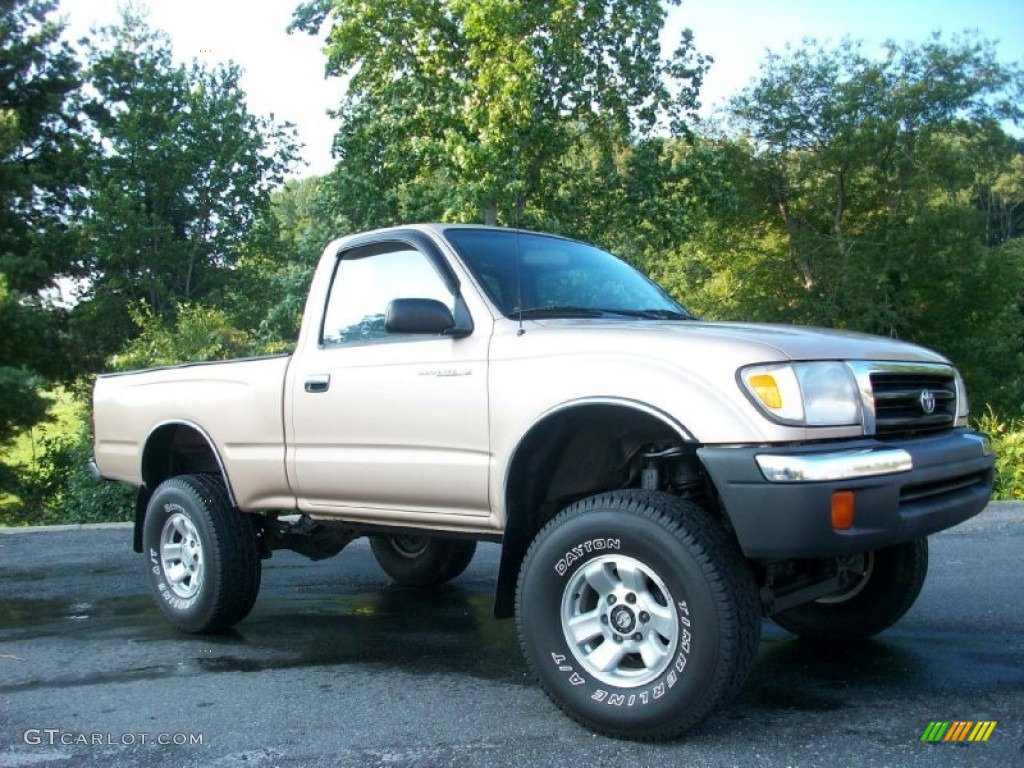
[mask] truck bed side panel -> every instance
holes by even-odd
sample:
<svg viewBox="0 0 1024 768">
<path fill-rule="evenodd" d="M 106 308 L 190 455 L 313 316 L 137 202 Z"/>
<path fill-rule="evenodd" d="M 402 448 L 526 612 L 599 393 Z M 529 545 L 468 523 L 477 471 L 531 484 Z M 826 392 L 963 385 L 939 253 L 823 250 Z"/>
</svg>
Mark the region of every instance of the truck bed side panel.
<svg viewBox="0 0 1024 768">
<path fill-rule="evenodd" d="M 290 357 L 275 357 L 182 366 L 98 378 L 94 394 L 96 462 L 103 477 L 140 484 L 142 453 L 148 436 L 162 424 L 178 422 L 197 425 L 210 436 L 224 466 L 238 506 L 243 509 L 281 509 L 294 507 L 295 501 L 286 477 L 282 405 L 285 374 Z"/>
</svg>

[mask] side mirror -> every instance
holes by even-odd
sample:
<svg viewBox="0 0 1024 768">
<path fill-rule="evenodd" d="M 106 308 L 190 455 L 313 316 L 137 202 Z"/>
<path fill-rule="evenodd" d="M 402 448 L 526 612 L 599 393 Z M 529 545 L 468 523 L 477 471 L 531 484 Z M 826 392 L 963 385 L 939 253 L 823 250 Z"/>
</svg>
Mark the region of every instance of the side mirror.
<svg viewBox="0 0 1024 768">
<path fill-rule="evenodd" d="M 393 299 L 387 306 L 385 321 L 385 330 L 389 333 L 436 335 L 451 333 L 455 327 L 455 322 L 451 311 L 442 303 L 433 299 L 413 298 Z"/>
</svg>

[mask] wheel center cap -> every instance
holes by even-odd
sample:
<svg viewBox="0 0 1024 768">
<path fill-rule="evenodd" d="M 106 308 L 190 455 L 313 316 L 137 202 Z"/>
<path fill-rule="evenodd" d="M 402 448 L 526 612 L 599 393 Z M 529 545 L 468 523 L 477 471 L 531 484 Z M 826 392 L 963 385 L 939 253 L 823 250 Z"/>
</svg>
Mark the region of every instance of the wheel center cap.
<svg viewBox="0 0 1024 768">
<path fill-rule="evenodd" d="M 628 633 L 632 631 L 636 623 L 635 615 L 631 609 L 623 605 L 619 605 L 610 612 L 610 620 L 611 624 L 615 630 L 621 633 Z"/>
</svg>

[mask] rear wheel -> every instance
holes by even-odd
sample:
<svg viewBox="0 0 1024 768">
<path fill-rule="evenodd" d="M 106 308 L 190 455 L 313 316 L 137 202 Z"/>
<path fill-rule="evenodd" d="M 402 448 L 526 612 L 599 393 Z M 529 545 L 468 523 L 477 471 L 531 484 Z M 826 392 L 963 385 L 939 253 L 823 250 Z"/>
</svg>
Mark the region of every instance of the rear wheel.
<svg viewBox="0 0 1024 768">
<path fill-rule="evenodd" d="M 524 654 L 547 694 L 566 713 L 589 728 L 621 738 L 651 740 L 676 737 L 737 693 L 755 660 L 760 633 L 760 609 L 756 584 L 750 569 L 717 520 L 696 505 L 662 493 L 628 490 L 599 495 L 571 505 L 544 527 L 531 546 L 522 567 L 517 590 L 517 618 Z"/>
<path fill-rule="evenodd" d="M 772 617 L 775 622 L 792 633 L 804 638 L 842 642 L 864 640 L 890 627 L 908 611 L 918 597 L 927 573 L 928 561 L 927 540 L 923 538 L 900 545 L 854 556 L 851 566 L 857 578 L 842 592 L 791 609 Z"/>
<path fill-rule="evenodd" d="M 465 571 L 475 554 L 476 542 L 468 539 L 448 539 L 407 534 L 390 534 L 371 536 L 371 547 L 379 566 L 396 582 L 406 586 L 423 587 L 436 586 L 453 579 Z"/>
<path fill-rule="evenodd" d="M 260 587 L 261 563 L 254 529 L 245 515 L 232 507 L 222 480 L 214 475 L 195 474 L 167 479 L 157 487 L 148 504 L 143 530 L 143 540 L 150 582 L 161 610 L 181 630 L 194 633 L 211 632 L 228 628 L 244 618 L 252 608 Z"/>
</svg>

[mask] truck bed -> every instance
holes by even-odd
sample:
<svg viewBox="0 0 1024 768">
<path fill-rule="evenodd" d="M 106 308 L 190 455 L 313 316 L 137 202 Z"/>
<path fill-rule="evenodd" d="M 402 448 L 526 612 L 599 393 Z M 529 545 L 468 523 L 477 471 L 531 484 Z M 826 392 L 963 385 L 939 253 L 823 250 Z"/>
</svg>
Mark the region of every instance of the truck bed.
<svg viewBox="0 0 1024 768">
<path fill-rule="evenodd" d="M 232 498 L 241 509 L 290 508 L 295 504 L 286 475 L 283 418 L 283 398 L 285 374 L 291 358 L 289 354 L 218 362 L 191 364 L 97 377 L 94 392 L 94 445 L 96 466 L 104 478 L 142 484 L 143 448 L 153 431 L 176 424 L 188 425 L 205 433 L 231 481 Z"/>
</svg>

